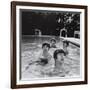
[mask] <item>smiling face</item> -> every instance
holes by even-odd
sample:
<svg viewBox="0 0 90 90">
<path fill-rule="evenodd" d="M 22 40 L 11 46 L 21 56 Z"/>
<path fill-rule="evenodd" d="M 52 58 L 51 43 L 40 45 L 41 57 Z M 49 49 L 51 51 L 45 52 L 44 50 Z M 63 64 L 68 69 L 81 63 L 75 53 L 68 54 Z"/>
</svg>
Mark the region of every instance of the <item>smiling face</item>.
<svg viewBox="0 0 90 90">
<path fill-rule="evenodd" d="M 58 53 L 57 55 L 57 59 L 58 61 L 62 61 L 64 58 L 64 54 L 62 53 Z"/>
<path fill-rule="evenodd" d="M 42 46 L 43 51 L 48 51 L 50 48 L 50 44 L 46 43 L 43 43 Z"/>
<path fill-rule="evenodd" d="M 56 49 L 53 55 L 53 56 L 56 62 L 57 61 L 63 61 L 64 59 L 65 53 L 63 49 L 57 49 L 57 51 Z"/>
<path fill-rule="evenodd" d="M 62 45 L 65 47 L 67 47 L 67 44 L 65 43 Z"/>
<path fill-rule="evenodd" d="M 51 44 L 55 44 L 55 41 L 51 41 Z"/>
<path fill-rule="evenodd" d="M 43 48 L 43 51 L 46 52 L 49 50 L 49 46 L 48 48 L 46 44 Z"/>
<path fill-rule="evenodd" d="M 51 40 L 51 45 L 55 45 L 56 44 L 56 40 Z"/>
<path fill-rule="evenodd" d="M 69 46 L 69 42 L 68 41 L 64 41 L 63 44 L 64 49 L 65 48 Z"/>
</svg>

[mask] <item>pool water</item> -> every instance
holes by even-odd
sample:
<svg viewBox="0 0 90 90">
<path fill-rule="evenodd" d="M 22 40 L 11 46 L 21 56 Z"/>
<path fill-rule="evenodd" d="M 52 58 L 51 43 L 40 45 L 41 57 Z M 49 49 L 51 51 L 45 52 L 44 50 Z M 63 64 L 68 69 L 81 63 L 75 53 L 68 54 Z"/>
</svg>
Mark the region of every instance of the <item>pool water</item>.
<svg viewBox="0 0 90 90">
<path fill-rule="evenodd" d="M 41 66 L 33 62 L 36 61 L 37 61 L 37 59 L 39 55 L 42 50 L 42 43 L 45 42 L 50 42 L 51 37 L 52 38 L 54 37 L 53 36 L 48 37 L 44 36 L 46 37 L 40 37 L 28 36 L 30 37 L 26 37 L 22 38 L 21 43 L 21 79 L 24 80 L 29 80 L 37 78 L 41 78 L 54 77 L 62 77 L 62 74 L 63 73 L 59 73 L 54 75 L 53 73 L 54 67 L 54 58 L 50 63 L 50 64 L 45 66 Z M 69 54 L 64 58 L 64 75 L 63 77 L 71 77 L 80 76 L 80 48 L 75 46 L 71 44 L 69 44 L 68 50 Z M 49 51 L 53 58 L 53 52 L 57 49 L 61 49 L 63 48 L 63 44 L 61 39 L 59 37 L 55 37 L 53 38 L 56 38 L 57 42 L 56 40 L 57 43 L 56 44 L 57 48 L 51 48 Z M 52 73 L 52 74 L 49 74 L 49 72 Z"/>
</svg>

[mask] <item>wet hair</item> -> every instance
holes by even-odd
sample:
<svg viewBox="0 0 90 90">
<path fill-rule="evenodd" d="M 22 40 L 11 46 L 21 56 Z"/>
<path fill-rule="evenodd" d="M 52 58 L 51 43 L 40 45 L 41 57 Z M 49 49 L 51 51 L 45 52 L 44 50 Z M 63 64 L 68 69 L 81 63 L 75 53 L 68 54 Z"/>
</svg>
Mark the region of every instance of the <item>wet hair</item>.
<svg viewBox="0 0 90 90">
<path fill-rule="evenodd" d="M 48 43 L 43 43 L 42 46 L 42 48 L 45 46 L 49 47 L 47 48 L 50 49 L 50 44 Z"/>
<path fill-rule="evenodd" d="M 56 40 L 54 38 L 50 40 L 52 42 L 53 40 L 56 44 Z"/>
<path fill-rule="evenodd" d="M 63 44 L 66 44 L 66 46 L 69 46 L 69 41 L 65 40 L 64 39 Z"/>
<path fill-rule="evenodd" d="M 57 55 L 63 53 L 65 57 L 66 54 L 63 49 L 58 49 L 57 51 L 56 49 L 53 55 L 54 59 L 57 59 Z"/>
</svg>

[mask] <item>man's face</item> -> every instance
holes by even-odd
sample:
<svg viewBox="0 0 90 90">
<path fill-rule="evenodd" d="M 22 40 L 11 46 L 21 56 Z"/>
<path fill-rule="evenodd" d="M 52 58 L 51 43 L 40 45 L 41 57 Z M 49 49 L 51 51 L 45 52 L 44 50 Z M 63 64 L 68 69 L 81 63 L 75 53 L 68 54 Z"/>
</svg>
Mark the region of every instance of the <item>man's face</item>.
<svg viewBox="0 0 90 90">
<path fill-rule="evenodd" d="M 55 41 L 51 41 L 52 46 L 54 43 L 55 45 Z"/>
<path fill-rule="evenodd" d="M 48 51 L 49 49 L 46 45 L 43 47 L 43 51 Z"/>
<path fill-rule="evenodd" d="M 63 47 L 66 48 L 67 46 L 66 42 L 65 44 L 64 42 Z"/>
<path fill-rule="evenodd" d="M 57 56 L 57 60 L 62 61 L 60 60 L 64 59 L 64 54 L 63 53 L 59 53 Z"/>
</svg>

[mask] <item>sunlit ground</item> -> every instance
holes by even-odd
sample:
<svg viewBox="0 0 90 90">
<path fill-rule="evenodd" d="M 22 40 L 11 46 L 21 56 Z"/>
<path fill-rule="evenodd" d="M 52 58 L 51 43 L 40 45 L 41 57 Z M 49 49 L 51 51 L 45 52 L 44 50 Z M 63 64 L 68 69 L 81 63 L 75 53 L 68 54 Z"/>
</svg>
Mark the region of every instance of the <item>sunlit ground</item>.
<svg viewBox="0 0 90 90">
<path fill-rule="evenodd" d="M 38 78 L 53 77 L 61 77 L 60 73 L 56 75 L 52 75 L 44 73 L 41 72 L 46 72 L 46 70 L 49 74 L 49 70 L 51 72 L 53 72 L 54 66 L 54 60 L 52 60 L 51 65 L 53 66 L 48 65 L 44 66 L 37 65 L 36 63 L 33 63 L 32 62 L 37 60 L 38 56 L 42 49 L 41 46 L 43 42 L 49 42 L 49 40 L 53 37 L 42 37 L 44 38 L 40 37 L 38 38 L 32 37 L 28 36 L 30 37 L 26 37 L 21 40 L 21 79 L 24 80 L 28 80 Z M 80 49 L 77 47 L 73 45 L 69 44 L 68 51 L 69 53 L 67 57 L 65 57 L 64 62 L 64 67 L 65 73 L 64 77 L 71 77 L 80 76 Z M 56 49 L 51 48 L 49 51 L 52 56 L 53 54 L 53 52 L 57 49 L 63 48 L 62 44 L 62 40 L 61 40 L 57 37 L 56 36 L 57 44 L 56 43 L 57 47 Z M 32 64 L 29 65 L 29 63 L 32 63 Z M 25 68 L 28 67 L 27 69 Z"/>
</svg>

